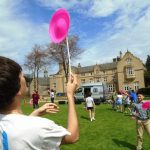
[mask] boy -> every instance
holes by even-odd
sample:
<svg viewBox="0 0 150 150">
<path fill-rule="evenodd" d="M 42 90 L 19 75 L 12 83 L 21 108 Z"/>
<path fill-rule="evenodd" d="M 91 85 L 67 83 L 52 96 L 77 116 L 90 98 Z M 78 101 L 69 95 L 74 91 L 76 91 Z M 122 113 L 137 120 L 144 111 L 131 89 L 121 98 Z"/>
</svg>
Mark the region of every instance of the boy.
<svg viewBox="0 0 150 150">
<path fill-rule="evenodd" d="M 67 129 L 63 128 L 64 127 L 59 126 L 52 121 L 45 118 L 38 117 L 36 116 L 41 116 L 47 113 L 57 113 L 58 109 L 57 105 L 52 103 L 47 103 L 41 107 L 37 109 L 29 116 L 23 115 L 21 107 L 21 100 L 26 90 L 26 84 L 25 79 L 22 73 L 22 70 L 19 64 L 12 60 L 5 57 L 0 56 L 0 150 L 37 150 L 35 149 L 42 150 L 59 150 L 59 145 L 62 143 L 66 144 L 69 143 L 73 143 L 77 141 L 79 137 L 79 133 L 78 122 L 76 113 L 74 103 L 73 95 L 77 85 L 77 79 L 75 75 L 70 76 L 69 80 L 67 84 L 68 109 L 68 124 Z"/>
<path fill-rule="evenodd" d="M 142 107 L 144 97 L 142 93 L 138 93 L 137 100 L 138 98 L 138 102 L 137 104 L 135 103 L 133 104 L 132 109 L 132 118 L 135 119 L 136 119 L 136 123 L 137 137 L 137 150 L 141 150 L 142 149 L 143 133 L 145 129 L 148 134 L 148 135 L 150 139 L 150 120 L 148 114 L 148 110 L 144 110 Z"/>
</svg>

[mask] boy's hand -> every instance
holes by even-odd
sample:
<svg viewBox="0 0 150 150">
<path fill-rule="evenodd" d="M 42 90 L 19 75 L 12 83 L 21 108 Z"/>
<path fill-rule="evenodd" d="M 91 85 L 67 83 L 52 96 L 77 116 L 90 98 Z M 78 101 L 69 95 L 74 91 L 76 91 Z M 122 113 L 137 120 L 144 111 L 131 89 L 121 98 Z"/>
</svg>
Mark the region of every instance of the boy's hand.
<svg viewBox="0 0 150 150">
<path fill-rule="evenodd" d="M 71 74 L 68 80 L 67 87 L 67 96 L 69 97 L 73 97 L 75 91 L 77 87 L 77 76 L 72 74 Z"/>
<path fill-rule="evenodd" d="M 53 113 L 57 113 L 59 110 L 59 108 L 56 104 L 52 103 L 47 103 L 45 104 L 36 110 L 31 113 L 30 115 L 35 116 L 41 116 L 47 114 Z"/>
<path fill-rule="evenodd" d="M 134 116 L 132 116 L 131 119 L 136 120 L 136 117 Z"/>
</svg>

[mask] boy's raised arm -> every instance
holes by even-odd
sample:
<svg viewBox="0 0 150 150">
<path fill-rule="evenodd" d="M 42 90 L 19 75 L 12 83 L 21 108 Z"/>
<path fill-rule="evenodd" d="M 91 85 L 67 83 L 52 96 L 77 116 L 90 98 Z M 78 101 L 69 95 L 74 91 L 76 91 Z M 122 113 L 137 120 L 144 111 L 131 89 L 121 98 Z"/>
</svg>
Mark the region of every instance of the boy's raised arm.
<svg viewBox="0 0 150 150">
<path fill-rule="evenodd" d="M 77 114 L 75 109 L 74 98 L 74 93 L 77 87 L 77 76 L 75 75 L 71 75 L 68 81 L 67 86 L 67 90 L 68 106 L 68 118 L 67 129 L 71 134 L 72 135 L 68 135 L 63 138 L 62 143 L 72 143 L 76 142 L 79 138 L 79 130 L 78 121 Z"/>
</svg>

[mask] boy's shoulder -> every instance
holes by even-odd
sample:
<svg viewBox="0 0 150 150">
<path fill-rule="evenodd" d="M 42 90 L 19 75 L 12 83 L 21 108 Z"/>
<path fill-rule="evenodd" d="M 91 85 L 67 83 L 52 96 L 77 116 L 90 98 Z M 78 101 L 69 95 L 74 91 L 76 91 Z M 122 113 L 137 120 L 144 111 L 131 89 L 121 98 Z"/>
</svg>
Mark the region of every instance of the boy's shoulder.
<svg viewBox="0 0 150 150">
<path fill-rule="evenodd" d="M 29 122 L 29 124 L 33 122 L 36 124 L 37 122 L 37 124 L 42 123 L 55 123 L 53 121 L 46 118 L 35 116 L 29 116 L 22 114 L 8 114 L 10 115 L 6 115 L 2 117 L 7 121 L 8 120 L 12 122 L 17 122 L 17 125 L 19 121 L 21 125 L 22 124 L 26 123 L 26 126 Z"/>
</svg>

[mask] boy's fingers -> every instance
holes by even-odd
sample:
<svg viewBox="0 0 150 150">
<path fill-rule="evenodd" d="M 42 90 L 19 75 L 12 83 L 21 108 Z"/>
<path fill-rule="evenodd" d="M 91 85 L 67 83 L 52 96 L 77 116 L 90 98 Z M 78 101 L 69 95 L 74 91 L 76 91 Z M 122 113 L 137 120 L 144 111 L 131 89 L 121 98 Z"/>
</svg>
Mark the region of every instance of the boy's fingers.
<svg viewBox="0 0 150 150">
<path fill-rule="evenodd" d="M 49 111 L 46 113 L 55 114 L 58 112 Z"/>
<path fill-rule="evenodd" d="M 75 73 L 74 78 L 74 82 L 77 86 L 78 81 L 77 83 L 77 75 Z"/>
<path fill-rule="evenodd" d="M 48 109 L 45 111 L 53 111 L 58 112 L 60 110 L 56 109 Z"/>
<path fill-rule="evenodd" d="M 59 110 L 51 109 L 50 110 L 46 110 L 47 113 L 55 113 L 59 112 Z"/>
<path fill-rule="evenodd" d="M 52 107 L 59 108 L 56 104 L 52 103 L 47 103 L 46 107 L 47 106 L 48 107 Z"/>
</svg>

